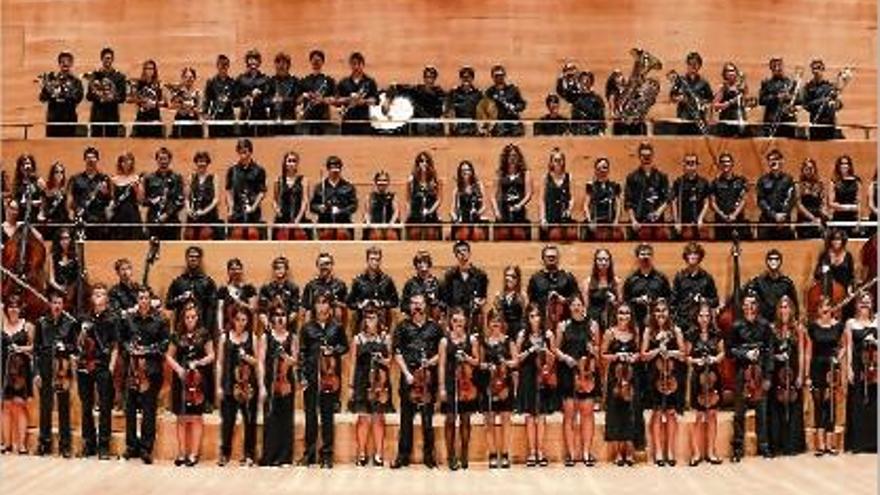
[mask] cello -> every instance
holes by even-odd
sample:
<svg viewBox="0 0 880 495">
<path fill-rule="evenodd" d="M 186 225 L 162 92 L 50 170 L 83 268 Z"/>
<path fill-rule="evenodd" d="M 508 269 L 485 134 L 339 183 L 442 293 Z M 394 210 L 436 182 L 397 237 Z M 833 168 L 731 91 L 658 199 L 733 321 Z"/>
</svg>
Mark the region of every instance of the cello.
<svg viewBox="0 0 880 495">
<path fill-rule="evenodd" d="M 738 231 L 734 230 L 732 234 L 733 238 L 733 245 L 731 251 L 733 262 L 733 292 L 731 297 L 718 314 L 716 321 L 722 338 L 726 343 L 731 337 L 734 323 L 742 317 L 742 300 L 740 267 L 739 263 L 741 252 Z M 736 366 L 735 359 L 731 356 L 725 356 L 720 364 L 719 369 L 722 387 L 722 403 L 727 404 L 732 404 L 736 385 Z"/>
</svg>

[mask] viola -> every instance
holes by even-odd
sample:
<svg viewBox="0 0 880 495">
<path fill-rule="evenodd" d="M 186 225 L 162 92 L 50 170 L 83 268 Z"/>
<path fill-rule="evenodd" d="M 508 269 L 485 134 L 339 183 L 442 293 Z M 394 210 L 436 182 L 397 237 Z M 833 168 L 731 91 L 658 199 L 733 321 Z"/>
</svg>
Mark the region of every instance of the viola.
<svg viewBox="0 0 880 495">
<path fill-rule="evenodd" d="M 320 389 L 322 393 L 337 393 L 340 389 L 340 378 L 337 372 L 336 359 L 334 355 L 324 355 L 323 352 L 319 359 L 320 373 Z"/>
<path fill-rule="evenodd" d="M 372 365 L 370 370 L 368 396 L 369 400 L 375 404 L 387 404 L 390 398 L 389 393 L 389 381 L 388 370 L 378 362 L 382 359 L 381 353 L 372 357 Z"/>
<path fill-rule="evenodd" d="M 431 389 L 432 377 L 429 369 L 425 363 L 413 373 L 413 382 L 410 387 L 410 400 L 417 405 L 424 405 L 432 401 Z"/>
<path fill-rule="evenodd" d="M 253 369 L 251 365 L 240 358 L 238 365 L 235 366 L 233 374 L 233 396 L 236 401 L 240 403 L 248 403 L 254 396 L 254 388 L 252 383 Z"/>
<path fill-rule="evenodd" d="M 203 404 L 205 399 L 204 394 L 203 381 L 204 379 L 202 374 L 197 368 L 192 368 L 185 371 L 182 382 L 184 393 L 184 401 L 187 406 L 199 406 Z"/>
<path fill-rule="evenodd" d="M 799 392 L 796 386 L 796 379 L 794 369 L 790 366 L 784 366 L 776 371 L 775 376 L 776 385 L 775 390 L 775 397 L 778 402 L 785 404 L 790 404 L 796 402 L 799 397 Z"/>
<path fill-rule="evenodd" d="M 510 393 L 508 382 L 509 371 L 507 366 L 503 363 L 500 363 L 492 367 L 490 375 L 490 388 L 493 400 L 506 400 Z"/>
<path fill-rule="evenodd" d="M 763 380 L 763 372 L 759 364 L 755 363 L 750 363 L 743 372 L 744 386 L 744 392 L 746 400 L 751 403 L 760 401 L 764 397 Z"/>
<path fill-rule="evenodd" d="M 469 363 L 461 359 L 456 367 L 455 379 L 456 381 L 456 388 L 458 395 L 458 400 L 466 402 L 476 400 L 477 396 L 477 390 L 473 379 L 474 367 Z"/>
<path fill-rule="evenodd" d="M 150 384 L 146 369 L 146 356 L 142 355 L 131 355 L 129 364 L 128 389 L 143 393 L 149 389 Z"/>
<path fill-rule="evenodd" d="M 634 393 L 633 384 L 634 371 L 632 362 L 624 361 L 618 363 L 614 370 L 615 382 L 612 392 L 614 396 L 621 400 L 628 402 L 632 401 Z"/>
<path fill-rule="evenodd" d="M 705 365 L 699 373 L 698 379 L 700 388 L 702 392 L 698 395 L 697 400 L 699 405 L 707 409 L 717 407 L 721 398 L 716 387 L 719 377 L 712 367 Z"/>
<path fill-rule="evenodd" d="M 575 392 L 583 394 L 588 394 L 594 391 L 596 386 L 596 371 L 597 367 L 596 358 L 591 354 L 586 356 L 581 357 L 578 361 L 576 369 L 575 382 Z"/>
<path fill-rule="evenodd" d="M 70 390 L 72 374 L 70 357 L 56 357 L 53 362 L 53 386 L 56 391 L 61 392 L 68 391 Z"/>
</svg>

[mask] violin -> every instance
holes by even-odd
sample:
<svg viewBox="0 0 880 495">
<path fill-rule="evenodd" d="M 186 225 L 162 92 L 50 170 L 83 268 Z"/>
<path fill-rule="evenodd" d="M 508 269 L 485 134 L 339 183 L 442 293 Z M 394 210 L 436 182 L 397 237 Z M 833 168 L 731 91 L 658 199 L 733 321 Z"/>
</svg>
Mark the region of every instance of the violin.
<svg viewBox="0 0 880 495">
<path fill-rule="evenodd" d="M 129 365 L 128 388 L 140 393 L 144 393 L 149 389 L 150 384 L 146 369 L 146 356 L 142 355 L 131 355 Z"/>
<path fill-rule="evenodd" d="M 240 403 L 246 403 L 252 399 L 254 395 L 254 389 L 252 383 L 251 384 L 253 370 L 251 366 L 244 362 L 240 362 L 235 368 L 234 373 L 233 396 L 236 401 Z"/>
<path fill-rule="evenodd" d="M 830 367 L 826 374 L 826 382 L 828 385 L 824 390 L 824 399 L 829 400 L 833 399 L 836 393 L 836 390 L 842 382 L 841 368 L 836 360 L 832 360 Z"/>
<path fill-rule="evenodd" d="M 90 374 L 96 370 L 98 361 L 98 347 L 97 342 L 90 334 L 89 330 L 90 326 L 85 325 L 80 335 L 78 344 L 81 353 L 81 357 L 78 362 L 78 367 L 80 371 L 84 371 Z"/>
<path fill-rule="evenodd" d="M 275 361 L 274 378 L 272 386 L 273 395 L 282 396 L 282 397 L 292 394 L 293 388 L 290 378 L 290 371 L 292 367 L 289 357 L 286 353 L 280 352 Z"/>
<path fill-rule="evenodd" d="M 27 386 L 26 370 L 29 363 L 29 358 L 26 354 L 15 351 L 11 351 L 7 359 L 6 368 L 6 376 L 5 383 L 9 384 L 12 390 L 18 392 L 25 391 Z"/>
<path fill-rule="evenodd" d="M 319 359 L 320 375 L 320 389 L 322 393 L 330 394 L 339 392 L 341 381 L 337 371 L 336 360 L 335 355 L 326 355 L 322 352 Z"/>
<path fill-rule="evenodd" d="M 677 391 L 679 385 L 675 375 L 676 364 L 673 358 L 662 352 L 654 362 L 654 366 L 659 372 L 658 378 L 654 381 L 655 388 L 661 395 L 666 396 L 673 394 Z"/>
<path fill-rule="evenodd" d="M 743 372 L 744 386 L 744 392 L 746 400 L 752 403 L 760 401 L 764 397 L 763 380 L 763 372 L 759 364 L 755 363 L 750 363 Z"/>
<path fill-rule="evenodd" d="M 721 398 L 716 386 L 719 376 L 711 366 L 705 365 L 699 373 L 698 380 L 702 393 L 698 394 L 697 400 L 699 405 L 707 409 L 717 407 Z"/>
<path fill-rule="evenodd" d="M 203 404 L 205 399 L 203 384 L 203 374 L 196 368 L 186 369 L 182 382 L 184 393 L 184 403 L 189 406 L 199 406 Z"/>
<path fill-rule="evenodd" d="M 590 354 L 580 358 L 577 363 L 575 379 L 575 392 L 582 394 L 588 394 L 594 391 L 596 386 L 596 373 L 597 365 L 595 356 Z"/>
<path fill-rule="evenodd" d="M 68 391 L 70 390 L 72 374 L 70 357 L 56 357 L 53 361 L 53 386 L 56 391 L 61 392 Z"/>
<path fill-rule="evenodd" d="M 423 358 L 422 364 L 413 374 L 413 382 L 410 387 L 410 400 L 417 405 L 424 405 L 431 402 L 432 398 L 431 391 L 432 378 L 430 370 Z"/>
<path fill-rule="evenodd" d="M 539 383 L 542 388 L 549 389 L 555 389 L 558 385 L 558 379 L 556 371 L 556 360 L 550 350 L 545 347 L 539 351 L 537 358 L 537 363 L 539 371 Z"/>
<path fill-rule="evenodd" d="M 476 400 L 477 396 L 477 390 L 473 379 L 474 367 L 463 359 L 463 353 L 461 350 L 462 359 L 459 359 L 456 368 L 455 378 L 456 382 L 456 388 L 458 395 L 458 400 L 466 402 Z M 457 360 L 459 353 L 456 353 Z"/>
<path fill-rule="evenodd" d="M 376 353 L 372 358 L 372 365 L 370 370 L 368 396 L 369 400 L 375 404 L 387 404 L 390 398 L 388 370 L 383 366 L 379 365 L 383 355 Z"/>
<path fill-rule="evenodd" d="M 506 400 L 510 393 L 508 382 L 509 371 L 507 366 L 503 363 L 500 363 L 492 367 L 490 375 L 490 388 L 493 399 L 498 400 Z"/>
<path fill-rule="evenodd" d="M 614 369 L 615 383 L 612 392 L 614 396 L 621 400 L 628 402 L 632 401 L 634 395 L 633 380 L 634 374 L 633 363 L 626 361 L 620 361 Z"/>
</svg>

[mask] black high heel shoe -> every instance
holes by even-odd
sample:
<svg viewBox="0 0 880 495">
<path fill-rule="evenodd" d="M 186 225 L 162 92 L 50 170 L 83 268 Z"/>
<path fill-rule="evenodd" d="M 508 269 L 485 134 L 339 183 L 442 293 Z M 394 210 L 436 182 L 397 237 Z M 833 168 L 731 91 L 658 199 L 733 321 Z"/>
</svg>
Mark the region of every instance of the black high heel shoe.
<svg viewBox="0 0 880 495">
<path fill-rule="evenodd" d="M 384 467 L 384 459 L 378 455 L 374 455 L 372 460 L 373 466 L 378 467 Z"/>
<path fill-rule="evenodd" d="M 511 464 L 508 453 L 504 453 L 501 457 L 500 466 L 503 469 L 509 469 L 511 466 Z"/>
<path fill-rule="evenodd" d="M 588 467 L 593 467 L 597 463 L 597 459 L 591 454 L 588 454 L 584 460 L 583 461 L 584 465 Z"/>
<path fill-rule="evenodd" d="M 366 455 L 359 455 L 356 461 L 356 465 L 359 467 L 365 467 L 368 463 L 368 459 Z"/>
<path fill-rule="evenodd" d="M 173 462 L 174 466 L 179 467 L 183 466 L 187 464 L 187 460 L 185 456 L 179 456 L 175 458 Z"/>
</svg>

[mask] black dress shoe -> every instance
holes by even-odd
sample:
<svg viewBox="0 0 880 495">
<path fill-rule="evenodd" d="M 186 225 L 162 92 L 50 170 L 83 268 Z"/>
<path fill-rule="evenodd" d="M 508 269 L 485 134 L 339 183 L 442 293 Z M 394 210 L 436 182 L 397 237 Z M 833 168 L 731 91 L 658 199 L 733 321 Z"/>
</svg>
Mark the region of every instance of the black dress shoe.
<svg viewBox="0 0 880 495">
<path fill-rule="evenodd" d="M 102 451 L 104 450 L 98 452 L 98 459 L 101 460 L 111 460 L 111 455 L 106 451 Z"/>
<path fill-rule="evenodd" d="M 147 453 L 142 453 L 141 458 L 142 462 L 146 465 L 150 465 L 153 464 L 153 459 L 151 454 Z"/>
<path fill-rule="evenodd" d="M 195 455 L 187 457 L 185 465 L 188 467 L 195 467 L 199 462 L 199 456 Z"/>
<path fill-rule="evenodd" d="M 688 464 L 690 467 L 694 467 L 698 466 L 702 463 L 702 459 L 700 458 L 694 458 L 690 460 Z"/>
<path fill-rule="evenodd" d="M 429 469 L 434 469 L 438 467 L 437 463 L 436 463 L 435 459 L 428 457 L 430 458 L 426 458 L 423 462 L 424 466 Z"/>
<path fill-rule="evenodd" d="M 588 467 L 593 467 L 597 463 L 597 459 L 591 454 L 589 454 L 583 461 L 584 465 Z"/>
<path fill-rule="evenodd" d="M 719 465 L 723 463 L 722 459 L 721 459 L 717 457 L 709 457 L 706 459 L 710 464 L 715 465 Z"/>
<path fill-rule="evenodd" d="M 392 469 L 398 469 L 406 467 L 408 467 L 410 463 L 408 459 L 397 458 L 395 459 L 394 459 L 390 465 L 391 470 Z"/>
<path fill-rule="evenodd" d="M 456 471 L 460 468 L 460 464 L 458 462 L 455 458 L 456 457 L 450 457 L 448 461 L 448 466 L 450 471 Z"/>
<path fill-rule="evenodd" d="M 572 457 L 566 456 L 563 463 L 565 467 L 572 467 L 575 465 L 575 461 L 571 458 Z"/>
<path fill-rule="evenodd" d="M 310 457 L 302 457 L 296 462 L 297 466 L 305 467 L 309 467 L 317 462 L 316 461 L 315 459 Z"/>
<path fill-rule="evenodd" d="M 498 456 L 498 455 L 494 453 L 490 453 L 488 459 L 488 468 L 491 469 L 495 469 L 499 467 Z"/>
<path fill-rule="evenodd" d="M 128 448 L 123 452 L 122 457 L 125 460 L 131 460 L 129 459 L 140 457 L 140 453 L 136 450 L 131 448 Z"/>
<path fill-rule="evenodd" d="M 627 467 L 631 467 L 634 466 L 635 462 L 634 459 L 630 458 L 625 458 L 624 462 Z"/>
<path fill-rule="evenodd" d="M 229 457 L 224 455 L 221 455 L 218 460 L 217 464 L 222 467 L 227 465 L 229 462 Z"/>
<path fill-rule="evenodd" d="M 323 459 L 322 459 L 320 467 L 323 469 L 332 469 L 333 467 L 333 463 L 331 459 L 327 458 Z"/>
<path fill-rule="evenodd" d="M 384 459 L 378 455 L 374 455 L 372 461 L 373 466 L 376 467 L 384 467 Z"/>
<path fill-rule="evenodd" d="M 361 467 L 365 467 L 368 463 L 368 459 L 366 455 L 362 455 L 358 457 L 356 461 L 356 466 Z"/>
<path fill-rule="evenodd" d="M 70 448 L 66 448 L 61 450 L 60 455 L 61 453 L 62 458 L 68 459 L 72 457 L 72 452 Z"/>
<path fill-rule="evenodd" d="M 174 466 L 179 467 L 186 465 L 188 461 L 186 457 L 183 456 L 179 456 L 175 458 L 173 462 Z"/>
<path fill-rule="evenodd" d="M 467 457 L 463 457 L 460 461 L 460 465 L 461 469 L 466 470 L 469 468 L 469 461 Z"/>
<path fill-rule="evenodd" d="M 672 459 L 668 459 L 666 462 L 667 465 L 671 467 L 672 467 L 676 466 L 677 462 L 678 461 L 674 458 Z"/>
<path fill-rule="evenodd" d="M 617 458 L 614 462 L 615 465 L 619 467 L 622 467 L 626 465 L 626 463 L 625 459 L 621 457 L 622 458 Z"/>
<path fill-rule="evenodd" d="M 663 459 L 655 459 L 654 461 L 655 465 L 659 467 L 663 467 L 666 465 L 666 461 Z"/>
</svg>

